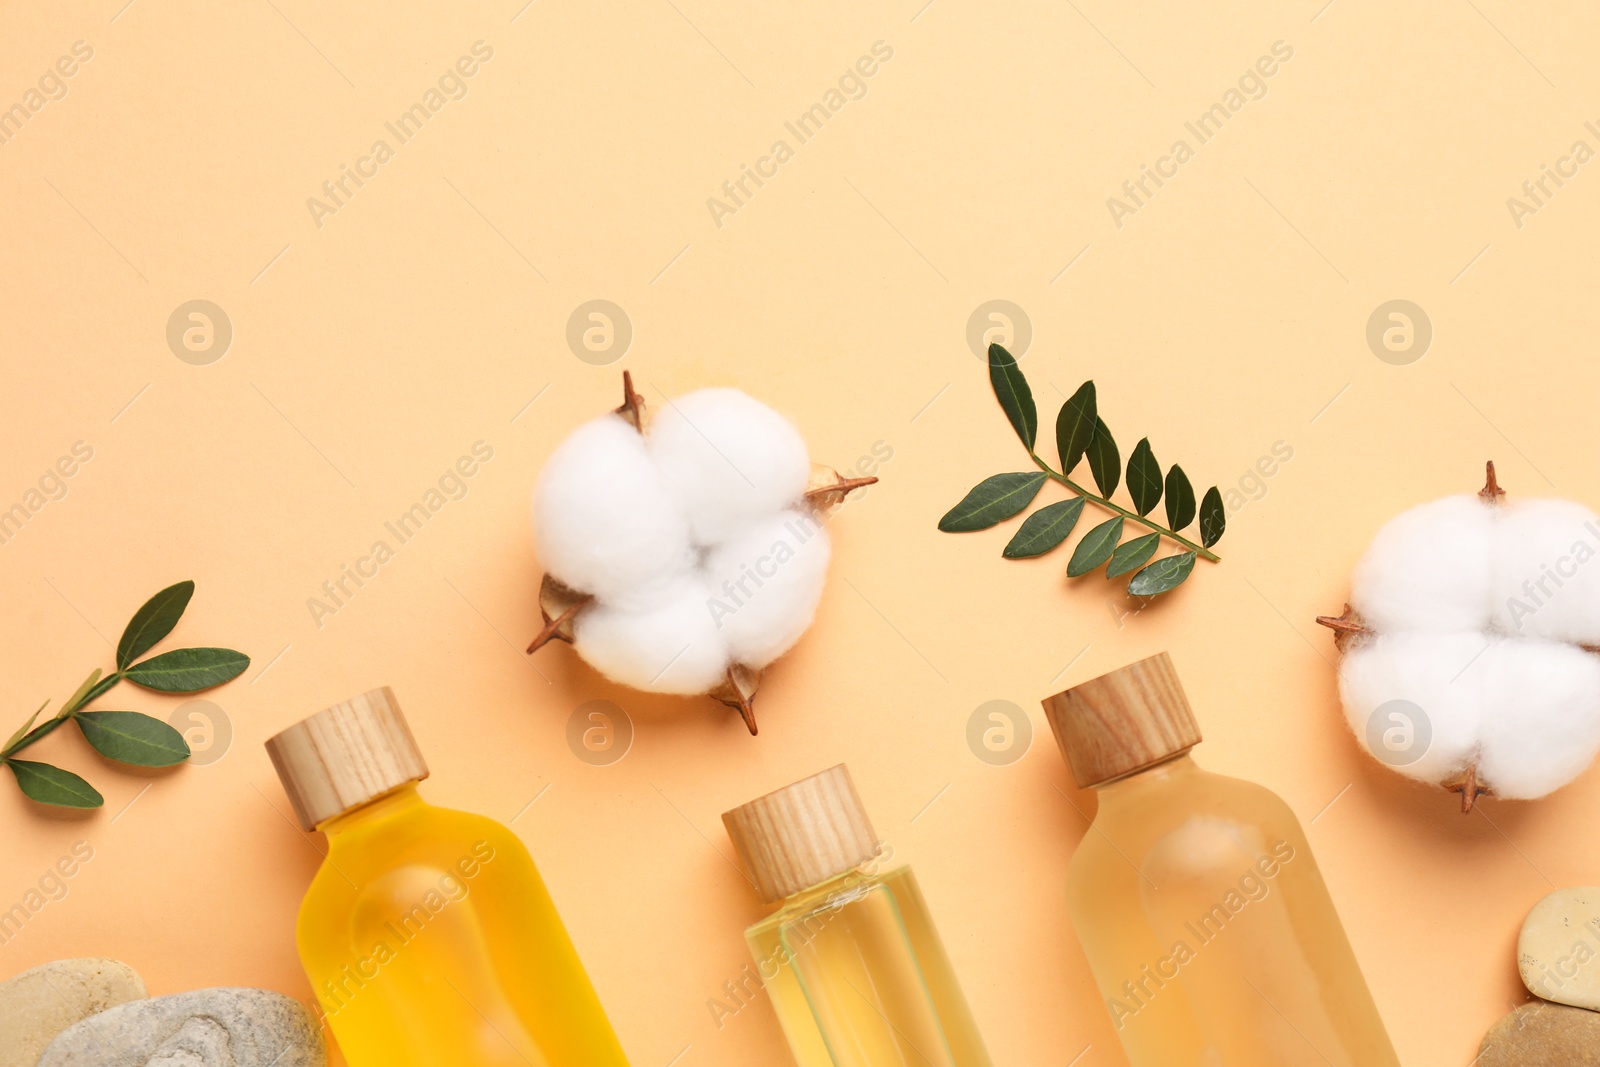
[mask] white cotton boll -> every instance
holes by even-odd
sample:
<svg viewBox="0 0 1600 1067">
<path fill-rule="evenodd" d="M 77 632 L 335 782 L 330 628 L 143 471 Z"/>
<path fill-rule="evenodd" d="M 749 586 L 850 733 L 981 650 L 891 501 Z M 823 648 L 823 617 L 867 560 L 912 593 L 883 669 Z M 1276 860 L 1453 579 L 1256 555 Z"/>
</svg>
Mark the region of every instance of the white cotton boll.
<svg viewBox="0 0 1600 1067">
<path fill-rule="evenodd" d="M 1476 496 L 1453 496 L 1424 504 L 1402 513 L 1380 529 L 1352 575 L 1350 603 L 1367 627 L 1377 630 L 1465 631 L 1487 629 L 1491 612 L 1491 565 L 1493 508 Z"/>
<path fill-rule="evenodd" d="M 648 452 L 643 437 L 619 415 L 609 414 L 577 427 L 561 444 L 543 467 L 534 491 L 533 517 L 535 548 L 547 572 L 571 588 L 605 598 L 686 570 L 692 565 L 688 523 L 681 506 Z"/>
<path fill-rule="evenodd" d="M 712 594 L 702 578 L 682 578 L 671 597 L 651 608 L 636 609 L 614 606 L 603 601 L 579 613 L 574 620 L 574 646 L 581 657 L 612 680 L 644 691 L 689 695 L 705 693 L 716 687 L 724 678 L 728 665 L 728 646 L 714 624 L 708 605 Z"/>
<path fill-rule="evenodd" d="M 1475 755 L 1485 711 L 1483 676 L 1486 643 L 1506 641 L 1477 633 L 1444 634 L 1415 632 L 1380 635 L 1350 645 L 1339 666 L 1339 687 L 1347 721 L 1359 741 L 1376 758 L 1406 776 L 1437 784 L 1463 769 Z M 1417 711 L 1392 701 L 1409 702 Z"/>
<path fill-rule="evenodd" d="M 710 546 L 724 541 L 755 521 L 797 502 L 805 491 L 811 470 L 804 440 L 789 421 L 766 405 L 733 388 L 702 389 L 668 402 L 657 413 L 649 428 L 647 443 L 659 466 L 684 503 L 695 544 Z"/>
<path fill-rule="evenodd" d="M 1576 502 L 1554 499 L 1533 499 L 1500 506 L 1493 533 L 1494 585 L 1492 597 L 1494 626 L 1505 633 L 1580 643 L 1600 643 L 1600 549 L 1600 519 L 1591 510 Z"/>
<path fill-rule="evenodd" d="M 1600 658 L 1566 643 L 1503 638 L 1485 653 L 1482 674 L 1485 715 L 1481 727 L 1480 779 L 1499 797 L 1510 799 L 1536 799 L 1570 782 L 1586 769 L 1600 750 Z"/>
<path fill-rule="evenodd" d="M 787 651 L 810 626 L 823 591 L 831 551 L 827 531 L 810 512 L 789 510 L 755 524 L 709 553 L 707 563 L 713 615 L 735 661 L 759 670 Z"/>
<path fill-rule="evenodd" d="M 1381 529 L 1353 577 L 1350 602 L 1366 634 L 1348 641 L 1340 668 L 1340 688 L 1348 722 L 1371 753 L 1401 773 L 1456 788 L 1466 812 L 1479 791 L 1512 800 L 1539 798 L 1580 776 L 1600 752 L 1600 657 L 1588 648 L 1600 645 L 1600 517 L 1576 501 L 1464 497 L 1435 501 L 1406 512 Z M 1414 701 L 1433 733 L 1430 749 L 1414 760 L 1387 749 L 1385 727 L 1392 716 L 1384 701 Z M 1491 464 L 1487 484 L 1496 486 Z M 1462 788 L 1469 777 L 1478 789 Z"/>
</svg>

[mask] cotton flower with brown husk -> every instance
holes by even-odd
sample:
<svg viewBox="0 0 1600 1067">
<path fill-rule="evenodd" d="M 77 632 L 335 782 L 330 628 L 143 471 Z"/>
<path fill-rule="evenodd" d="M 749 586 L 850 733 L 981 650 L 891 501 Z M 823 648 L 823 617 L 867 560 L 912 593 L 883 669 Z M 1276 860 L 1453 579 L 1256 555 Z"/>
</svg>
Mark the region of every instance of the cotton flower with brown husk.
<svg viewBox="0 0 1600 1067">
<path fill-rule="evenodd" d="M 568 641 L 583 659 L 614 681 L 648 692 L 710 695 L 739 710 L 752 735 L 757 731 L 753 702 L 761 671 L 790 648 L 811 624 L 822 592 L 831 549 L 825 516 L 850 492 L 877 481 L 874 477 L 845 478 L 830 468 L 812 466 L 800 433 L 782 415 L 737 389 L 704 389 L 669 401 L 659 413 L 650 413 L 625 372 L 623 406 L 572 431 L 546 463 L 533 492 L 535 549 L 547 570 L 539 596 L 545 625 L 529 647 L 530 654 L 552 639 Z"/>
<path fill-rule="evenodd" d="M 1399 772 L 1461 794 L 1462 811 L 1470 812 L 1478 795 L 1534 800 L 1577 778 L 1600 751 L 1600 519 L 1580 503 L 1554 499 L 1507 500 L 1490 462 L 1481 493 L 1449 497 L 1413 508 L 1381 527 L 1352 577 L 1350 599 L 1342 616 L 1317 619 L 1334 630 L 1340 651 L 1339 686 L 1348 724 L 1370 753 Z"/>
</svg>

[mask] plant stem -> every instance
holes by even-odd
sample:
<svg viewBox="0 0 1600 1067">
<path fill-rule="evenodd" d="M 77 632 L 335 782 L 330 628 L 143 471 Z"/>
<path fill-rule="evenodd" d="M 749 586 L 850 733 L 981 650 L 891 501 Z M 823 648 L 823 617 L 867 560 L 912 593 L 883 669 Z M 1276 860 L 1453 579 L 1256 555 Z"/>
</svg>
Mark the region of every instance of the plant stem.
<svg viewBox="0 0 1600 1067">
<path fill-rule="evenodd" d="M 53 732 L 70 719 L 72 715 L 97 698 L 122 679 L 119 672 L 98 680 L 94 686 L 85 689 L 82 696 L 63 706 L 56 716 L 36 726 L 13 744 L 0 752 L 0 760 L 8 759 Z"/>
<path fill-rule="evenodd" d="M 0 752 L 0 758 L 9 758 L 52 732 L 69 719 L 70 715 L 62 714 L 36 727 L 4 752 Z"/>
<path fill-rule="evenodd" d="M 1175 541 L 1209 561 L 1218 562 L 1221 558 L 1209 549 L 1188 539 L 1183 536 L 1080 486 L 1064 474 L 1053 469 L 1035 452 L 1030 451 L 1030 455 L 1036 464 L 1051 479 L 1063 485 L 1084 499 L 1120 516 L 1144 526 L 1157 534 Z"/>
</svg>

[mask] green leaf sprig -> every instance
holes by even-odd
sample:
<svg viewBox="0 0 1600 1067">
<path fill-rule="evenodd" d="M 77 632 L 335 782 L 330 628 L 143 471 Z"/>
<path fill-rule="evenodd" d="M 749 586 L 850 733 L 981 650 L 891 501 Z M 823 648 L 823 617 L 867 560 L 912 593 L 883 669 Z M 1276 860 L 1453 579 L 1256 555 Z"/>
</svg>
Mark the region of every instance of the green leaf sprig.
<svg viewBox="0 0 1600 1067">
<path fill-rule="evenodd" d="M 132 711 L 84 709 L 124 679 L 154 692 L 190 693 L 220 685 L 242 674 L 251 661 L 244 654 L 227 648 L 179 648 L 143 660 L 139 659 L 172 631 L 186 609 L 195 587 L 193 581 L 183 581 L 158 592 L 135 613 L 120 638 L 116 652 L 116 667 L 109 675 L 95 668 L 53 717 L 38 723 L 49 702 L 44 702 L 0 748 L 0 762 L 10 769 L 23 793 L 37 802 L 61 807 L 87 809 L 102 807 L 105 798 L 81 776 L 49 764 L 18 759 L 15 755 L 70 721 L 75 723 L 90 746 L 106 757 L 125 764 L 148 767 L 168 767 L 189 759 L 190 749 L 182 735 L 169 724 L 151 716 Z"/>
<path fill-rule="evenodd" d="M 1208 489 L 1197 505 L 1193 486 L 1182 468 L 1174 463 L 1164 474 L 1147 438 L 1140 439 L 1127 460 L 1125 483 L 1132 510 L 1110 499 L 1124 476 L 1119 450 L 1104 419 L 1099 415 L 1094 381 L 1087 381 L 1062 405 L 1054 425 L 1060 469 L 1056 470 L 1037 453 L 1038 412 L 1030 387 L 1012 354 L 996 343 L 988 349 L 990 380 L 999 404 L 1039 471 L 997 474 L 979 483 L 938 522 L 940 531 L 965 532 L 989 528 L 1026 510 L 1048 479 L 1060 483 L 1076 496 L 1046 505 L 1027 517 L 1001 554 L 1008 559 L 1039 557 L 1062 544 L 1073 531 L 1087 503 L 1111 513 L 1111 517 L 1087 531 L 1070 556 L 1066 574 L 1079 578 L 1105 565 L 1107 579 L 1133 573 L 1127 588 L 1132 595 L 1150 597 L 1170 591 L 1189 578 L 1197 558 L 1220 561 L 1211 549 L 1223 536 L 1226 515 L 1218 487 Z M 1092 492 L 1070 476 L 1085 461 L 1099 493 Z M 1165 538 L 1181 548 L 1179 552 L 1152 560 Z M 1165 497 L 1166 526 L 1148 516 Z M 1198 519 L 1198 542 L 1180 533 Z M 1144 529 L 1125 542 L 1121 537 L 1129 525 Z"/>
</svg>

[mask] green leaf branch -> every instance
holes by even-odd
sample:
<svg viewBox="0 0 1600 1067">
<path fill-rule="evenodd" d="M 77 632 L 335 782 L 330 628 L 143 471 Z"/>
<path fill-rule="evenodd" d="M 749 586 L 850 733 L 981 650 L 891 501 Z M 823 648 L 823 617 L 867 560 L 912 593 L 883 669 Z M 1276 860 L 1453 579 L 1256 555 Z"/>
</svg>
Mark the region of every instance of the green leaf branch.
<svg viewBox="0 0 1600 1067">
<path fill-rule="evenodd" d="M 241 675 L 251 662 L 245 654 L 226 648 L 179 648 L 142 660 L 138 659 L 171 633 L 186 609 L 195 589 L 193 581 L 184 581 L 157 592 L 134 614 L 117 644 L 115 669 L 107 675 L 96 667 L 53 716 L 39 722 L 50 701 L 44 702 L 0 748 L 0 760 L 13 774 L 22 793 L 37 802 L 60 807 L 87 809 L 102 807 L 105 798 L 81 776 L 49 764 L 18 759 L 16 755 L 71 721 L 94 750 L 114 761 L 142 767 L 167 767 L 186 761 L 191 752 L 183 736 L 166 722 L 140 712 L 85 709 L 124 679 L 148 690 L 169 693 L 190 693 L 220 685 Z"/>
<path fill-rule="evenodd" d="M 1028 509 L 1047 480 L 1059 483 L 1074 494 L 1073 498 L 1048 504 L 1028 516 L 1001 554 L 1009 559 L 1038 557 L 1056 548 L 1070 536 L 1087 503 L 1112 514 L 1082 537 L 1068 562 L 1067 575 L 1076 578 L 1106 566 L 1107 579 L 1131 573 L 1129 593 L 1151 597 L 1174 589 L 1190 576 L 1196 559 L 1221 560 L 1212 549 L 1225 531 L 1225 512 L 1220 491 L 1213 485 L 1198 502 L 1187 474 L 1176 463 L 1164 472 L 1147 438 L 1141 439 L 1130 454 L 1124 471 L 1117 443 L 1099 411 L 1094 381 L 1084 382 L 1060 408 L 1055 424 L 1059 470 L 1038 454 L 1038 410 L 1029 385 L 1014 357 L 1003 347 L 993 343 L 988 350 L 990 378 L 996 399 L 1038 470 L 994 475 L 979 483 L 938 522 L 942 532 L 964 532 L 987 529 Z M 1081 462 L 1086 463 L 1098 493 L 1071 477 Z M 1152 560 L 1164 539 L 1183 550 Z M 1132 509 L 1111 499 L 1120 484 L 1125 484 Z M 1166 525 L 1149 517 L 1164 497 Z M 1121 537 L 1129 524 L 1147 531 L 1124 542 Z M 1195 539 L 1182 533 L 1199 519 Z"/>
</svg>

